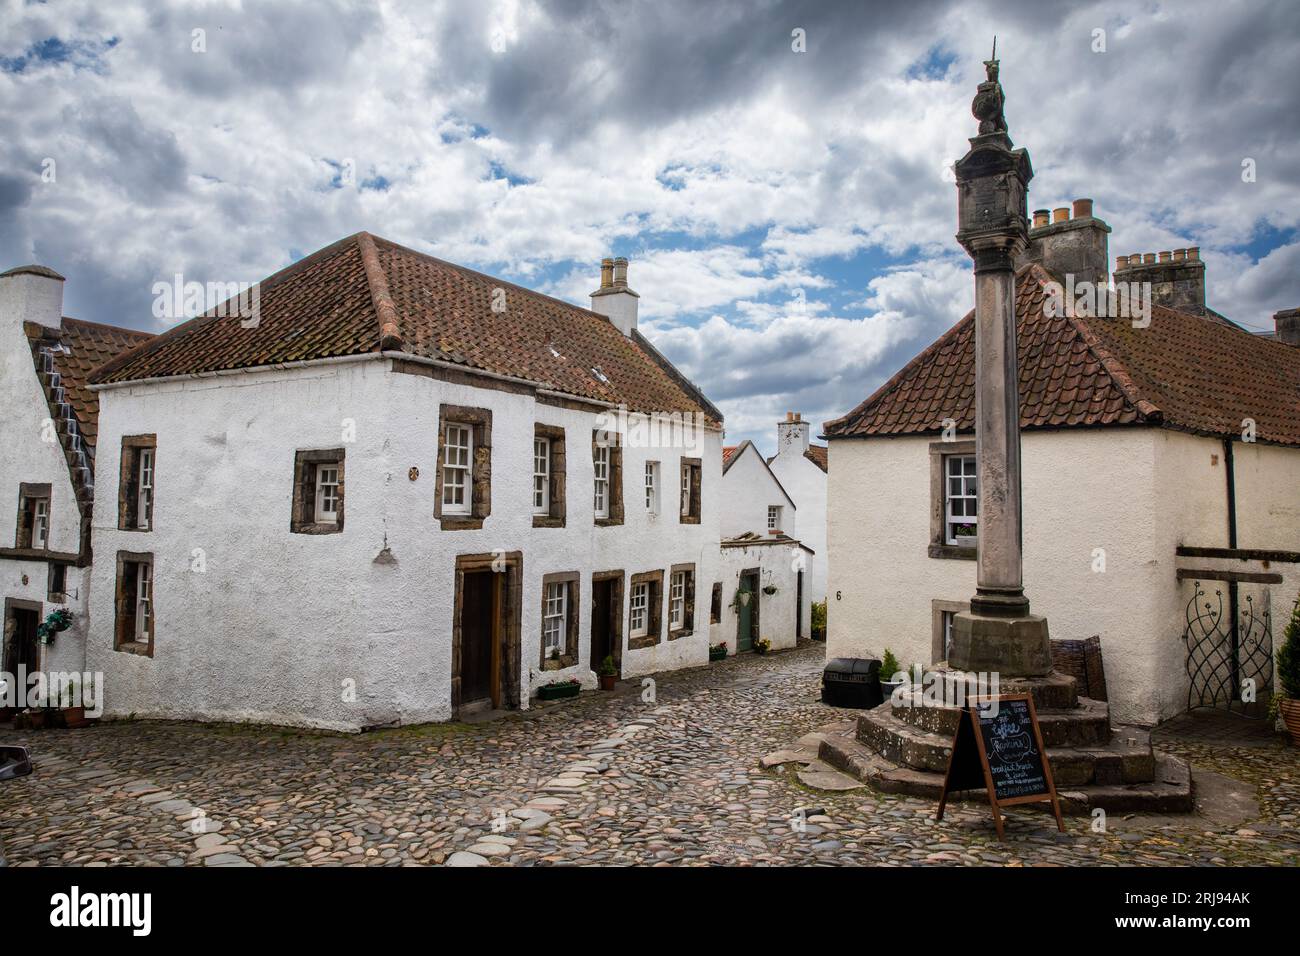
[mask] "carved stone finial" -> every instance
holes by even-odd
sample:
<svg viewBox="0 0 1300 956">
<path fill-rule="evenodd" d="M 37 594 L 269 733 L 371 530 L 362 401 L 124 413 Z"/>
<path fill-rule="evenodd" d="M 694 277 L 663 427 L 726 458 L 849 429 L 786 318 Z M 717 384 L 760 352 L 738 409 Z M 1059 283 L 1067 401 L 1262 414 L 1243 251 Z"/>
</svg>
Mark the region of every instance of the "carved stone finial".
<svg viewBox="0 0 1300 956">
<path fill-rule="evenodd" d="M 984 61 L 987 79 L 978 85 L 977 92 L 972 104 L 972 113 L 979 122 L 979 131 L 980 135 L 1007 131 L 1004 110 L 1005 97 L 998 78 L 999 70 L 999 61 L 995 59 Z"/>
</svg>

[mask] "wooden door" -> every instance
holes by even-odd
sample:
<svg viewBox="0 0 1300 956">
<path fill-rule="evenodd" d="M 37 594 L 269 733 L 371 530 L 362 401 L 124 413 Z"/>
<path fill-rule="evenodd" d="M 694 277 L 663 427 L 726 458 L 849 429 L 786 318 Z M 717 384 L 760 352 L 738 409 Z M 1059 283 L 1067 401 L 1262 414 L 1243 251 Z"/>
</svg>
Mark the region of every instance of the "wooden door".
<svg viewBox="0 0 1300 956">
<path fill-rule="evenodd" d="M 495 698 L 498 691 L 493 675 L 496 590 L 496 575 L 489 571 L 466 572 L 463 577 L 461 611 L 461 705 Z"/>
<path fill-rule="evenodd" d="M 591 640 L 589 665 L 592 671 L 597 671 L 602 661 L 613 653 L 612 642 L 613 588 L 614 582 L 610 580 L 597 580 L 592 583 L 592 593 Z"/>
<path fill-rule="evenodd" d="M 752 651 L 758 598 L 757 578 L 750 575 L 742 575 L 736 599 L 738 620 L 737 633 L 737 652 Z"/>
</svg>

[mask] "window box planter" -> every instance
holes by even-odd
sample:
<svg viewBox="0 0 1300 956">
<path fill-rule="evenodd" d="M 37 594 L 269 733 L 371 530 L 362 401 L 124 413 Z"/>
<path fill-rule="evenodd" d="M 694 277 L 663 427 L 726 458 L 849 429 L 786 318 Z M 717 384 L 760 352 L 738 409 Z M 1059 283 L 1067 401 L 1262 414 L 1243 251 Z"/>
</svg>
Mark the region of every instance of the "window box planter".
<svg viewBox="0 0 1300 956">
<path fill-rule="evenodd" d="M 728 648 L 726 644 L 721 644 L 714 646 L 710 646 L 709 651 L 709 658 L 710 662 L 720 661 L 725 659 L 728 655 Z"/>
<path fill-rule="evenodd" d="M 557 682 L 541 686 L 538 690 L 538 698 L 542 700 L 554 700 L 577 697 L 581 689 L 581 683 L 576 680 Z"/>
</svg>

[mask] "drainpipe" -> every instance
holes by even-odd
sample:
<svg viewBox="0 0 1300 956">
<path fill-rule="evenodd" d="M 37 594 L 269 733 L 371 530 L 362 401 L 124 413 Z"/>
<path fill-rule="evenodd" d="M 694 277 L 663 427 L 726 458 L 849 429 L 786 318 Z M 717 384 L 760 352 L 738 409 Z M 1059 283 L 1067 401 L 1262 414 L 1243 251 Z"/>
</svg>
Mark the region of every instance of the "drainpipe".
<svg viewBox="0 0 1300 956">
<path fill-rule="evenodd" d="M 1226 495 L 1229 549 L 1238 548 L 1234 455 L 1232 438 L 1225 438 L 1223 442 L 1226 479 Z M 1229 599 L 1231 622 L 1229 631 L 1230 643 L 1230 670 L 1234 697 L 1240 691 L 1239 654 L 1239 597 L 1238 582 L 1232 580 L 1229 584 Z"/>
</svg>

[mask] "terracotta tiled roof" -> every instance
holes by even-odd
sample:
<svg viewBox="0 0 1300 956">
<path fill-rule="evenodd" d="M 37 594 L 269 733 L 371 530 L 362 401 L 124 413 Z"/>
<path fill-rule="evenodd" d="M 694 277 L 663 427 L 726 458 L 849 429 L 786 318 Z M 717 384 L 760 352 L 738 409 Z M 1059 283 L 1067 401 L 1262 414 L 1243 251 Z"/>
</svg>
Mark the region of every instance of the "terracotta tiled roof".
<svg viewBox="0 0 1300 956">
<path fill-rule="evenodd" d="M 54 366 L 59 373 L 66 397 L 76 417 L 80 433 L 93 454 L 97 437 L 98 395 L 88 387 L 91 372 L 126 351 L 155 337 L 149 333 L 66 318 L 62 320 L 59 340 L 67 351 L 56 352 L 53 357 Z"/>
<path fill-rule="evenodd" d="M 724 446 L 722 450 L 722 461 L 724 470 L 730 466 L 733 457 L 737 451 L 742 446 Z"/>
<path fill-rule="evenodd" d="M 828 448 L 822 445 L 810 444 L 809 448 L 804 452 L 804 456 L 815 464 L 824 472 L 828 472 Z"/>
<path fill-rule="evenodd" d="M 722 416 L 639 335 L 627 337 L 600 314 L 360 232 L 317 252 L 260 284 L 260 319 L 256 328 L 244 328 L 240 317 L 201 316 L 183 324 L 97 372 L 96 381 L 109 383 L 393 350 L 529 381 L 560 393 L 628 407 L 631 411 L 701 412 L 718 423 Z"/>
<path fill-rule="evenodd" d="M 1018 273 L 1016 303 L 1022 429 L 1147 424 L 1214 436 L 1241 436 L 1243 418 L 1255 420 L 1257 440 L 1300 446 L 1300 349 L 1267 340 L 1230 325 L 1156 306 L 1148 328 L 1134 328 L 1130 320 L 1045 316 L 1043 283 L 1052 277 L 1033 264 Z M 961 431 L 974 430 L 974 367 L 973 312 L 915 358 L 852 412 L 823 426 L 827 438 L 939 433 L 950 417 Z"/>
</svg>

